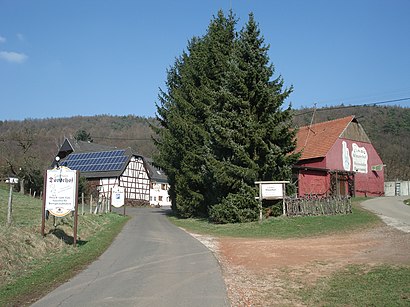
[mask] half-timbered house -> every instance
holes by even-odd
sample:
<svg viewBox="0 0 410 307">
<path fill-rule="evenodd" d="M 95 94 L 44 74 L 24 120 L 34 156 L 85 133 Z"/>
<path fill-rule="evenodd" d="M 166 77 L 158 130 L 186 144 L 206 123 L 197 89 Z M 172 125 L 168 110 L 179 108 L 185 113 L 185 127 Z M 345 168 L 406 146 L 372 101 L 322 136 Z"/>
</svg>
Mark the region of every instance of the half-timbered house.
<svg viewBox="0 0 410 307">
<path fill-rule="evenodd" d="M 57 155 L 61 159 L 59 164 L 80 171 L 80 176 L 86 178 L 90 191 L 98 191 L 99 198 L 109 198 L 112 188 L 115 186 L 123 187 L 125 191 L 125 203 L 138 205 L 143 204 L 149 204 L 150 196 L 150 179 L 146 161 L 144 157 L 134 153 L 129 149 L 122 149 L 86 142 L 66 139 L 60 149 Z"/>
</svg>

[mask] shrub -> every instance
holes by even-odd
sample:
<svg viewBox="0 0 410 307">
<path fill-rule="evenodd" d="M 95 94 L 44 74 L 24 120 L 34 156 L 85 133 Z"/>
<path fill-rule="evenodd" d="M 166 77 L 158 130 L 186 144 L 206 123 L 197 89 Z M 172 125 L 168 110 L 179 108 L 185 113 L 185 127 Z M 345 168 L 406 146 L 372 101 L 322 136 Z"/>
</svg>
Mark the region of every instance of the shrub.
<svg viewBox="0 0 410 307">
<path fill-rule="evenodd" d="M 220 224 L 231 223 L 236 223 L 249 222 L 257 220 L 259 211 L 258 207 L 258 203 L 255 199 L 253 195 L 249 194 L 230 194 L 225 198 L 224 198 L 220 204 L 215 205 L 210 209 L 209 216 L 210 221 Z"/>
</svg>

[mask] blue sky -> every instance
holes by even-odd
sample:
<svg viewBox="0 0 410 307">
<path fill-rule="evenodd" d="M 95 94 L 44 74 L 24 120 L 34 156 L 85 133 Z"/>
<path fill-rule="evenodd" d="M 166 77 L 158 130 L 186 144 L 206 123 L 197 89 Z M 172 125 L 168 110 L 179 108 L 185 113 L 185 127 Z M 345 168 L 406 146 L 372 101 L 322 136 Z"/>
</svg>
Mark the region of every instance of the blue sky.
<svg viewBox="0 0 410 307">
<path fill-rule="evenodd" d="M 294 85 L 294 91 L 288 100 L 294 108 L 318 106 L 361 104 L 410 97 L 410 0 L 335 0 L 331 1 L 221 0 L 175 0 L 171 1 L 79 0 L 64 1 L 52 0 L 0 0 L 0 120 L 20 120 L 28 118 L 42 118 L 98 115 L 96 114 L 154 116 L 159 87 L 164 88 L 167 70 L 186 47 L 190 37 L 204 35 L 211 18 L 221 9 L 227 12 L 231 7 L 239 20 L 237 31 L 246 21 L 252 11 L 266 41 L 270 46 L 269 56 L 276 69 L 275 77 L 281 74 L 287 86 Z M 387 104 L 410 107 L 410 100 Z"/>
</svg>

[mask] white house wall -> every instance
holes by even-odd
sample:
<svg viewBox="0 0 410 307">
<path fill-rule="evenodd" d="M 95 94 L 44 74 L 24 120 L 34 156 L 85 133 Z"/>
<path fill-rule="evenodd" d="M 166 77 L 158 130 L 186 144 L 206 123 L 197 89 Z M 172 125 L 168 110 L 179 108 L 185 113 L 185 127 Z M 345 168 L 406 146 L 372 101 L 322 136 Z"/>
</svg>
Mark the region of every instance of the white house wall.
<svg viewBox="0 0 410 307">
<path fill-rule="evenodd" d="M 109 198 L 110 196 L 110 192 L 113 187 L 118 185 L 125 188 L 125 200 L 149 201 L 150 183 L 142 158 L 136 157 L 132 157 L 125 170 L 119 177 L 104 178 L 100 178 L 99 183 L 100 187 L 99 196 L 101 199 L 102 197 Z"/>
<path fill-rule="evenodd" d="M 160 207 L 167 206 L 171 206 L 171 203 L 168 191 L 170 186 L 166 183 L 162 183 L 153 181 L 151 182 L 150 195 L 150 205 L 155 206 L 162 206 Z"/>
<path fill-rule="evenodd" d="M 120 177 L 120 186 L 125 187 L 125 198 L 133 200 L 140 200 L 149 201 L 149 180 L 148 175 L 143 162 L 142 158 L 138 157 L 132 157 L 127 167 Z"/>
</svg>

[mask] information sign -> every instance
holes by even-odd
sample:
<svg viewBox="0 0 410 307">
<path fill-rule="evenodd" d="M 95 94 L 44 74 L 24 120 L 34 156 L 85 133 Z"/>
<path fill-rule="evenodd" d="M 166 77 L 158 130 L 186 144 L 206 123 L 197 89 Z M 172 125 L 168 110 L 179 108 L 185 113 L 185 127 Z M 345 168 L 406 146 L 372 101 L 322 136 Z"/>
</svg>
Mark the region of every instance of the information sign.
<svg viewBox="0 0 410 307">
<path fill-rule="evenodd" d="M 122 187 L 116 186 L 112 188 L 111 199 L 111 205 L 117 208 L 121 207 L 124 205 L 125 201 L 125 197 L 124 188 Z"/>
<path fill-rule="evenodd" d="M 47 170 L 46 175 L 46 187 L 45 210 L 47 210 L 53 215 L 58 217 L 62 217 L 66 215 L 75 210 L 77 190 L 76 183 L 77 185 L 77 171 L 69 169 L 65 167 L 61 167 L 51 170 Z"/>
<path fill-rule="evenodd" d="M 262 199 L 282 199 L 283 197 L 283 184 L 281 183 L 273 183 L 269 184 L 268 183 L 264 184 L 261 184 L 261 193 Z"/>
</svg>

